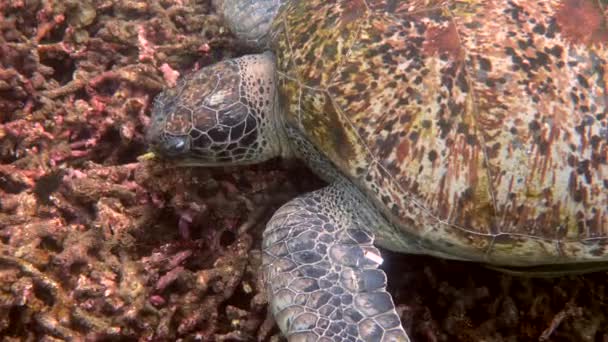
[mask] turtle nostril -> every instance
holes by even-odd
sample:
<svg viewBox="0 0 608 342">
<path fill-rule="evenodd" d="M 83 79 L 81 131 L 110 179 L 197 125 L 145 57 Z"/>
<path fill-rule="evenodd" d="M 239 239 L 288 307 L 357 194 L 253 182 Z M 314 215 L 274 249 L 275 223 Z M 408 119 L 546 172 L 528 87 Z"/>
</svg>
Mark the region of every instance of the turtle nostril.
<svg viewBox="0 0 608 342">
<path fill-rule="evenodd" d="M 176 156 L 184 153 L 189 150 L 189 141 L 187 136 L 166 136 L 164 140 L 161 144 L 160 148 L 163 153 L 169 156 Z"/>
</svg>

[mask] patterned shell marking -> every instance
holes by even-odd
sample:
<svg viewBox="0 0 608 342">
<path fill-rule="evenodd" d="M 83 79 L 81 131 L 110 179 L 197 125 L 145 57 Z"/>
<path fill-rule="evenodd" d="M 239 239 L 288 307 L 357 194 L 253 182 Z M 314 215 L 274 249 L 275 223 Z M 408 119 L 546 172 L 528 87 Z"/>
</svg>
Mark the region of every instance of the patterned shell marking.
<svg viewBox="0 0 608 342">
<path fill-rule="evenodd" d="M 278 57 L 279 83 L 288 121 L 299 127 L 309 139 L 362 188 L 409 234 L 425 238 L 420 243 L 458 257 L 513 265 L 608 259 L 608 5 L 602 0 L 476 0 L 460 1 L 436 0 L 391 1 L 369 0 L 310 1 L 290 1 L 273 25 L 273 47 Z"/>
</svg>

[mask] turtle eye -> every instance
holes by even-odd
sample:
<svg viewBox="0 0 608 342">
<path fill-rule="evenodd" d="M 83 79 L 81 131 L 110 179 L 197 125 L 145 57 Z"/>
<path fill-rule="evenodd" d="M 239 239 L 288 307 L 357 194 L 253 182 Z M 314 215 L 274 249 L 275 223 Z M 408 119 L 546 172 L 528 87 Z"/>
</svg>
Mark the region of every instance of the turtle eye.
<svg viewBox="0 0 608 342">
<path fill-rule="evenodd" d="M 189 149 L 190 145 L 188 136 L 177 136 L 167 135 L 159 147 L 162 153 L 168 156 L 177 156 L 186 153 Z"/>
</svg>

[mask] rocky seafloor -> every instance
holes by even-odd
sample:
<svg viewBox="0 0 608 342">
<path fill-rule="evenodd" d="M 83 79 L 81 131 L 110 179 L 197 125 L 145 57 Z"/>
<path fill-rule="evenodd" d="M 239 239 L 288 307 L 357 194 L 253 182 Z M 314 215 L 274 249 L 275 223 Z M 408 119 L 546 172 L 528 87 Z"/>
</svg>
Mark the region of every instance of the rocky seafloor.
<svg viewBox="0 0 608 342">
<path fill-rule="evenodd" d="M 158 162 L 139 162 L 137 157 L 147 152 L 143 134 L 148 123 L 153 97 L 164 87 L 174 84 L 177 77 L 218 60 L 249 52 L 235 41 L 207 0 L 0 0 L 0 336 L 2 341 L 116 340 L 146 340 L 261 341 L 281 339 L 268 313 L 259 275 L 261 233 L 272 212 L 292 197 L 323 185 L 302 166 L 273 161 L 248 168 L 201 169 L 176 169 Z M 386 253 L 384 257 L 389 283 L 404 324 L 415 341 L 608 341 L 608 276 L 604 273 L 549 279 L 516 278 L 472 264 Z"/>
</svg>

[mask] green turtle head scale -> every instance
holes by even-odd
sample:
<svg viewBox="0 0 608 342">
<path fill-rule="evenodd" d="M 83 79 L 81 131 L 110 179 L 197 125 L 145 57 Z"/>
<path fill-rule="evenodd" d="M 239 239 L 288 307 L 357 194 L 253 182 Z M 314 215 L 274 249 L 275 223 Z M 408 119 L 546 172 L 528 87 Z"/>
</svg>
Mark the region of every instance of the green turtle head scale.
<svg viewBox="0 0 608 342">
<path fill-rule="evenodd" d="M 271 53 L 251 55 L 221 62 L 204 68 L 181 80 L 176 87 L 167 90 L 157 96 L 152 114 L 152 122 L 147 134 L 147 138 L 153 150 L 170 159 L 179 160 L 180 164 L 209 166 L 257 163 L 285 153 L 285 145 L 280 143 L 282 136 L 276 108 L 274 65 L 274 59 Z"/>
</svg>

